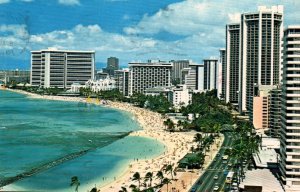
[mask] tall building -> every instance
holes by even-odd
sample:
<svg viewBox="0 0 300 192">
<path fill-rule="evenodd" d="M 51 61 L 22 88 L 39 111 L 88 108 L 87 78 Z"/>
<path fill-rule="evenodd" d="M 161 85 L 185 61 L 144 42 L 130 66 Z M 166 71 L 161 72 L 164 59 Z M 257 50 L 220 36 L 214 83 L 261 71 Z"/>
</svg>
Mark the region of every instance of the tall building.
<svg viewBox="0 0 300 192">
<path fill-rule="evenodd" d="M 278 138 L 280 135 L 281 123 L 280 119 L 281 113 L 281 88 L 275 88 L 277 89 L 273 89 L 270 91 L 269 100 L 269 128 L 270 136 L 274 138 Z"/>
<path fill-rule="evenodd" d="M 300 102 L 299 104 L 300 98 L 300 25 L 296 26 L 290 26 L 284 31 L 283 56 L 283 73 L 282 80 L 281 119 L 281 137 L 280 158 L 281 156 L 280 168 L 282 175 L 283 180 L 285 184 L 285 190 L 288 192 L 294 191 L 292 192 L 300 191 Z"/>
<path fill-rule="evenodd" d="M 104 71 L 110 75 L 111 76 L 115 75 L 114 74 L 114 71 L 119 69 L 119 59 L 115 57 L 109 57 L 107 60 L 107 67 Z"/>
<path fill-rule="evenodd" d="M 239 91 L 240 77 L 240 69 L 241 69 L 239 60 L 240 58 L 240 24 L 229 24 L 227 25 L 226 26 L 226 87 L 225 100 L 227 103 L 229 102 L 236 106 L 238 106 Z"/>
<path fill-rule="evenodd" d="M 115 72 L 116 88 L 125 96 L 129 96 L 129 69 L 123 69 L 121 70 L 116 70 Z"/>
<path fill-rule="evenodd" d="M 73 83 L 76 82 L 83 85 L 90 79 L 94 79 L 95 57 L 95 51 L 80 51 L 62 50 L 58 50 L 53 48 L 49 48 L 45 50 L 35 51 L 31 51 L 31 69 L 30 82 L 32 86 L 38 86 L 46 88 L 52 87 L 65 88 L 70 88 Z"/>
<path fill-rule="evenodd" d="M 204 89 L 204 84 L 203 80 L 204 76 L 204 66 L 203 64 L 199 65 L 200 64 L 191 63 L 189 66 L 189 68 L 185 68 L 181 70 L 182 74 L 182 84 L 188 85 L 187 86 L 187 88 L 197 92 L 198 91 L 203 91 Z"/>
<path fill-rule="evenodd" d="M 210 90 L 217 89 L 218 81 L 217 83 L 218 73 L 218 60 L 216 59 L 205 59 L 203 60 L 204 64 L 204 81 L 203 79 L 204 86 L 204 90 Z"/>
<path fill-rule="evenodd" d="M 191 63 L 191 61 L 189 60 L 173 60 L 169 62 L 173 64 L 172 71 L 172 80 L 173 82 L 182 83 L 182 71 L 184 68 L 188 68 Z"/>
<path fill-rule="evenodd" d="M 129 80 L 130 78 L 129 85 L 129 95 L 131 95 L 135 93 L 145 93 L 146 88 L 150 88 L 162 86 L 171 86 L 171 78 L 172 64 L 170 63 L 163 63 L 159 62 L 161 63 L 129 63 L 130 75 Z"/>
<path fill-rule="evenodd" d="M 241 51 L 240 55 L 241 61 L 241 75 L 240 77 L 241 81 L 240 85 L 239 112 L 248 112 L 250 109 L 250 101 L 254 93 L 254 85 L 277 85 L 280 83 L 281 53 L 281 41 L 283 33 L 283 6 L 273 6 L 269 9 L 264 6 L 259 6 L 258 12 L 241 14 Z"/>
<path fill-rule="evenodd" d="M 226 67 L 227 69 L 226 64 L 226 50 L 224 49 L 220 49 L 220 58 L 219 60 L 221 68 L 221 82 L 222 82 L 220 86 L 220 94 L 219 94 L 221 99 L 225 99 L 226 91 Z"/>
</svg>

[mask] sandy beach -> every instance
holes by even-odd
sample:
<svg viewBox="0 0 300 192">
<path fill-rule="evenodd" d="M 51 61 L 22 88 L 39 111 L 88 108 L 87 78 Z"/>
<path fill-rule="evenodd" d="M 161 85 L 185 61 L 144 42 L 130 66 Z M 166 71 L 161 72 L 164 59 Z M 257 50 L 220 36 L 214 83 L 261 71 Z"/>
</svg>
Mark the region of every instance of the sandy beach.
<svg viewBox="0 0 300 192">
<path fill-rule="evenodd" d="M 138 181 L 132 181 L 131 178 L 135 172 L 139 172 L 142 178 L 148 172 L 153 172 L 154 178 L 158 171 L 162 169 L 164 165 L 170 164 L 176 167 L 178 161 L 186 155 L 190 150 L 192 146 L 196 146 L 196 143 L 192 141 L 196 132 L 176 132 L 172 133 L 165 130 L 165 126 L 163 124 L 164 120 L 163 116 L 157 113 L 144 109 L 133 106 L 130 104 L 110 101 L 106 105 L 101 106 L 111 107 L 115 109 L 123 110 L 131 113 L 143 129 L 141 130 L 130 133 L 130 135 L 137 136 L 154 138 L 165 145 L 165 152 L 162 154 L 152 159 L 136 159 L 131 162 L 127 170 L 124 174 L 119 176 L 112 182 L 100 188 L 101 191 L 118 192 L 122 187 L 126 187 L 130 191 L 131 191 L 129 187 L 131 184 L 138 185 Z M 78 102 L 89 102 L 97 104 L 94 99 L 86 101 L 86 98 L 57 96 L 43 96 L 19 90 L 11 90 L 20 93 L 25 94 L 32 98 L 39 99 L 43 99 Z M 189 180 L 184 182 L 188 183 L 188 182 L 192 183 L 189 175 L 187 179 L 183 171 L 176 175 L 176 179 Z M 195 181 L 202 172 L 198 172 L 193 175 Z M 155 184 L 160 183 L 159 179 L 155 178 L 152 183 Z M 218 142 L 220 147 L 222 140 L 222 136 L 215 144 Z M 164 174 L 166 177 L 171 178 L 171 174 Z M 180 191 L 188 191 L 189 187 L 184 190 L 180 189 Z M 101 187 L 101 181 L 96 185 Z M 161 191 L 167 191 L 164 186 Z M 205 164 L 208 165 L 209 159 L 208 159 Z M 217 151 L 217 147 L 215 145 L 215 151 Z"/>
</svg>

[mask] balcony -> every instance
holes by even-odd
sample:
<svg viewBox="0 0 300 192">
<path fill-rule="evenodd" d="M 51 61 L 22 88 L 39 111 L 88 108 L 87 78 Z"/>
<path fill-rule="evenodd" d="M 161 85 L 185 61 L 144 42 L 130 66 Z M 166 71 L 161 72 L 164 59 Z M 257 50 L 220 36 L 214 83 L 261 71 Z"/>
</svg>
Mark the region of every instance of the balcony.
<svg viewBox="0 0 300 192">
<path fill-rule="evenodd" d="M 286 149 L 300 149 L 300 146 L 288 145 L 287 144 Z"/>
<path fill-rule="evenodd" d="M 286 174 L 289 175 L 300 175 L 300 172 L 295 172 L 297 171 L 294 172 L 290 171 L 286 171 Z M 298 182 L 300 179 L 297 179 Z"/>
</svg>

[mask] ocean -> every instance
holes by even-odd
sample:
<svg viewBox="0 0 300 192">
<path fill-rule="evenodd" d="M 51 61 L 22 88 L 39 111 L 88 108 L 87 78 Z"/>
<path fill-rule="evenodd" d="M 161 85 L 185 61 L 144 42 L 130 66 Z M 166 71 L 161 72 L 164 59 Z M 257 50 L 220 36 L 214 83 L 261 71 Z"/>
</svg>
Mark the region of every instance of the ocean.
<svg viewBox="0 0 300 192">
<path fill-rule="evenodd" d="M 24 178 L 4 187 L 5 190 L 55 191 L 74 191 L 74 188 L 70 187 L 71 176 L 77 176 L 81 184 L 78 191 L 86 191 L 92 188 L 96 185 L 100 187 L 112 181 L 124 172 L 134 158 L 144 159 L 145 158 L 152 158 L 164 152 L 164 145 L 154 139 L 132 136 L 127 136 L 129 132 L 142 129 L 134 119 L 132 115 L 126 112 L 109 108 L 78 102 L 70 102 L 35 99 L 30 98 L 24 95 L 8 91 L 0 90 L 0 183 L 24 174 L 32 175 Z"/>
</svg>

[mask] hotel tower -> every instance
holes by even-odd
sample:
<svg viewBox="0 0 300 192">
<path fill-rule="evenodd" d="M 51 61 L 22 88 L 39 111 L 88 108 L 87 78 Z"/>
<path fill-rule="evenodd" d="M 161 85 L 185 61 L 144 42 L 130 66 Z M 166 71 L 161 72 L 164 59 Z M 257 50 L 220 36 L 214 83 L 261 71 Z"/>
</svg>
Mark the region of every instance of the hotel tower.
<svg viewBox="0 0 300 192">
<path fill-rule="evenodd" d="M 288 192 L 293 192 L 300 191 L 300 25 L 298 26 L 290 26 L 284 31 L 283 58 L 282 92 L 281 107 L 281 132 L 280 163 L 280 169 L 282 174 L 282 178 L 285 184 L 285 190 Z"/>
<path fill-rule="evenodd" d="M 281 54 L 281 45 L 283 34 L 283 6 L 272 6 L 270 9 L 264 6 L 260 6 L 257 12 L 251 13 L 245 13 L 241 15 L 240 52 L 240 67 L 241 65 L 239 96 L 239 112 L 249 112 L 251 105 L 251 101 L 254 94 L 254 86 L 267 85 L 278 85 L 280 82 Z"/>
</svg>

